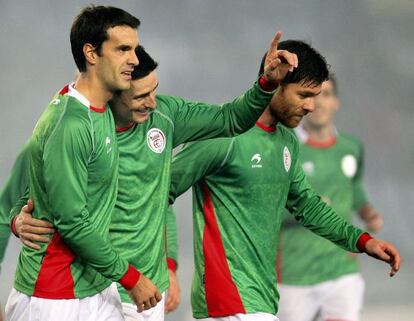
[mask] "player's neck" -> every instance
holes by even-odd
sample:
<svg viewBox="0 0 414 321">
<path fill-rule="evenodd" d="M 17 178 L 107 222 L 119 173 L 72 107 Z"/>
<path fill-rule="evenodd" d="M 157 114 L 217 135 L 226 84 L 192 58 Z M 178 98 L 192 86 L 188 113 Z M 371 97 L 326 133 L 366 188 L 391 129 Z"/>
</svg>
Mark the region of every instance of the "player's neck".
<svg viewBox="0 0 414 321">
<path fill-rule="evenodd" d="M 325 126 L 312 126 L 308 123 L 304 123 L 304 128 L 309 136 L 309 139 L 316 142 L 323 142 L 330 141 L 334 136 L 335 138 L 335 128 L 333 124 L 333 123 L 328 124 Z"/>
<path fill-rule="evenodd" d="M 271 114 L 269 107 L 267 107 L 260 117 L 259 116 L 258 122 L 267 127 L 274 127 L 276 126 L 278 122 L 276 118 Z"/>
<path fill-rule="evenodd" d="M 81 94 L 89 101 L 91 105 L 99 108 L 105 106 L 106 106 L 107 102 L 113 97 L 113 93 L 103 86 L 103 84 L 95 77 L 89 73 L 81 73 L 77 79 L 74 88 Z"/>
</svg>

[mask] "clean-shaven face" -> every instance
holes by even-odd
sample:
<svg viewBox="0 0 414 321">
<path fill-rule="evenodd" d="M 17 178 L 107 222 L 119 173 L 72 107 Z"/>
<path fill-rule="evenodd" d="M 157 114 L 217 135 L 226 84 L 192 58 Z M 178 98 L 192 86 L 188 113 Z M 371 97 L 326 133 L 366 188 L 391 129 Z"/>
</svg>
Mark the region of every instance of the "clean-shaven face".
<svg viewBox="0 0 414 321">
<path fill-rule="evenodd" d="M 138 123 L 144 123 L 149 117 L 151 112 L 153 112 L 156 108 L 156 90 L 158 86 L 158 81 L 156 72 L 154 71 L 147 76 L 141 79 L 133 80 L 131 82 L 131 87 L 127 90 L 123 91 L 119 96 L 114 97 L 114 111 L 125 123 L 126 121 Z"/>
<path fill-rule="evenodd" d="M 328 126 L 332 124 L 334 117 L 339 108 L 339 101 L 336 94 L 333 82 L 329 80 L 322 83 L 321 94 L 315 97 L 315 110 L 304 119 L 305 123 L 310 126 L 314 128 L 320 128 Z"/>
<path fill-rule="evenodd" d="M 138 37 L 137 30 L 128 26 L 115 26 L 107 30 L 108 39 L 102 43 L 98 60 L 96 66 L 96 70 L 99 76 L 103 81 L 103 85 L 106 86 L 109 91 L 125 90 L 130 88 L 131 82 L 131 74 L 134 68 L 139 62 L 135 52 L 138 45 Z"/>
</svg>

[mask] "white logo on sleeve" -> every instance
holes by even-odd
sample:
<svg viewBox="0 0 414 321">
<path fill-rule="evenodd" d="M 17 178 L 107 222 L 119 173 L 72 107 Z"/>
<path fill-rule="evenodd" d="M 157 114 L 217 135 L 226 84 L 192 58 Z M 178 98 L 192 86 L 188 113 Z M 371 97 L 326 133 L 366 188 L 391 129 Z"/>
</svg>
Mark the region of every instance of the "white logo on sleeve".
<svg viewBox="0 0 414 321">
<path fill-rule="evenodd" d="M 150 149 L 154 152 L 159 154 L 162 153 L 165 148 L 166 143 L 166 139 L 164 134 L 160 129 L 156 128 L 153 128 L 147 132 L 147 143 Z"/>
<path fill-rule="evenodd" d="M 257 153 L 252 156 L 251 161 L 253 164 L 250 166 L 253 168 L 261 168 L 262 166 L 263 165 L 259 164 L 261 162 L 261 158 L 262 159 L 260 154 L 258 153 Z"/>
<path fill-rule="evenodd" d="M 291 155 L 289 150 L 285 145 L 283 152 L 283 159 L 284 165 L 286 172 L 288 172 L 291 166 Z"/>
<path fill-rule="evenodd" d="M 343 172 L 346 177 L 351 178 L 355 176 L 357 169 L 357 162 L 356 158 L 352 155 L 347 155 L 343 157 L 341 163 L 341 167 Z"/>
</svg>

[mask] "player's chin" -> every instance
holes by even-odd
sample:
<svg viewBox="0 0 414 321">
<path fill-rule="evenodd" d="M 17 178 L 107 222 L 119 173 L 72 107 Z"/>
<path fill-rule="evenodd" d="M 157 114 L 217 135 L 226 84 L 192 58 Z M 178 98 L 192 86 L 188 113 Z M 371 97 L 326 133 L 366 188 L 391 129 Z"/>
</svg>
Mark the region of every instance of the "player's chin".
<svg viewBox="0 0 414 321">
<path fill-rule="evenodd" d="M 144 114 L 138 113 L 140 112 L 135 112 L 133 115 L 133 119 L 135 123 L 143 124 L 144 123 L 148 120 L 149 116 L 149 114 L 148 112 Z"/>
<path fill-rule="evenodd" d="M 283 121 L 283 125 L 289 128 L 296 128 L 300 123 L 303 117 L 299 116 L 294 116 L 289 118 L 288 118 Z"/>
</svg>

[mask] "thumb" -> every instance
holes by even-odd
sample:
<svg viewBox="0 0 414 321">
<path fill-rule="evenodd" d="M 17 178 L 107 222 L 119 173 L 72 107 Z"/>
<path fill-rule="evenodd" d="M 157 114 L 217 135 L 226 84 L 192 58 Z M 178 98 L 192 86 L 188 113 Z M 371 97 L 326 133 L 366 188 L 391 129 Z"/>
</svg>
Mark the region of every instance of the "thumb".
<svg viewBox="0 0 414 321">
<path fill-rule="evenodd" d="M 27 201 L 27 205 L 24 208 L 25 211 L 31 214 L 33 212 L 34 206 L 33 201 L 34 200 L 30 199 Z"/>
</svg>

